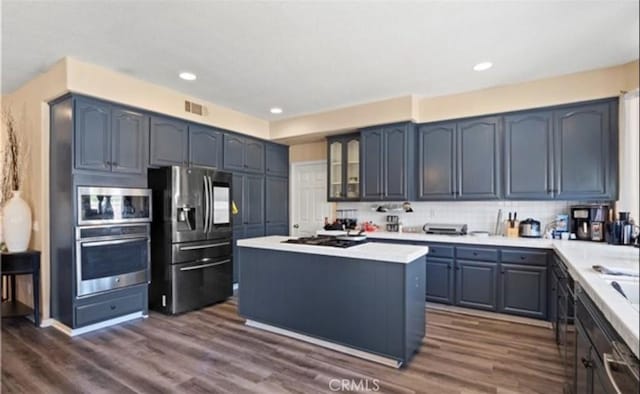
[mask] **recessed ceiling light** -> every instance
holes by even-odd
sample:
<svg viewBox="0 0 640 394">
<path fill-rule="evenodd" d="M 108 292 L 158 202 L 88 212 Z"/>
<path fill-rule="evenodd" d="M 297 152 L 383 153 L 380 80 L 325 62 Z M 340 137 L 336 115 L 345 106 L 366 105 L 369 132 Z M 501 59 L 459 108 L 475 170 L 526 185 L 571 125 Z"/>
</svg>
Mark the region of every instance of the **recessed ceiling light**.
<svg viewBox="0 0 640 394">
<path fill-rule="evenodd" d="M 484 71 L 489 69 L 494 65 L 490 62 L 482 62 L 475 65 L 474 64 L 473 70 L 478 71 Z"/>
<path fill-rule="evenodd" d="M 281 114 L 283 112 L 282 108 L 276 107 L 274 107 L 270 109 L 270 112 L 273 114 Z"/>
<path fill-rule="evenodd" d="M 180 78 L 184 80 L 191 81 L 196 80 L 196 78 L 197 78 L 195 74 L 190 72 L 181 72 L 179 75 Z"/>
</svg>

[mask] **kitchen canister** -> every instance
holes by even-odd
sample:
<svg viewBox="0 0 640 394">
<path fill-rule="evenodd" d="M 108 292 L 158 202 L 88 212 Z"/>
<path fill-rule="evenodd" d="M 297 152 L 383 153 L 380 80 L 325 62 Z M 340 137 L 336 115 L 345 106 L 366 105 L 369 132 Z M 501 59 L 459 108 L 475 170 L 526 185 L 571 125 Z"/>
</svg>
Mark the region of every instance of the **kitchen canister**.
<svg viewBox="0 0 640 394">
<path fill-rule="evenodd" d="M 12 191 L 13 195 L 12 198 L 8 200 L 3 208 L 3 221 L 2 219 L 4 241 L 9 252 L 22 252 L 27 250 L 29 243 L 31 233 L 32 217 L 30 208 L 26 201 L 20 197 L 20 191 Z"/>
</svg>

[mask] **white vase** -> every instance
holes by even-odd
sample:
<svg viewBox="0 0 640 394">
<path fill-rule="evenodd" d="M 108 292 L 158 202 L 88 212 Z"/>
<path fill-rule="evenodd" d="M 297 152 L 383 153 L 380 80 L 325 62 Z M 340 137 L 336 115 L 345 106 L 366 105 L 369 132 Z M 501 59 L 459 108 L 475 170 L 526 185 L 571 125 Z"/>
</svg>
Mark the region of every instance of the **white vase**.
<svg viewBox="0 0 640 394">
<path fill-rule="evenodd" d="M 20 191 L 13 191 L 13 196 L 6 203 L 3 209 L 3 221 L 2 219 L 4 241 L 10 253 L 11 252 L 22 252 L 27 250 L 29 243 L 31 233 L 32 219 L 31 211 L 29 205 L 20 196 Z"/>
</svg>

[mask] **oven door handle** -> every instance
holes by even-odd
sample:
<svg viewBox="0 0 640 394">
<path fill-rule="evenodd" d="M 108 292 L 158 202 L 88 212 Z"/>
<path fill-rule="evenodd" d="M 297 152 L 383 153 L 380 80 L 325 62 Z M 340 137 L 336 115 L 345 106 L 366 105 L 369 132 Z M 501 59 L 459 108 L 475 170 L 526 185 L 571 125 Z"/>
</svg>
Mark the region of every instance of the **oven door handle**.
<svg viewBox="0 0 640 394">
<path fill-rule="evenodd" d="M 114 240 L 102 241 L 84 242 L 80 241 L 82 247 L 87 247 L 103 246 L 110 245 L 114 245 L 134 242 L 141 241 L 148 241 L 148 237 L 140 237 L 136 238 L 131 238 Z"/>
<path fill-rule="evenodd" d="M 230 242 L 221 242 L 223 243 L 207 244 L 203 245 L 189 246 L 179 247 L 179 250 L 182 251 L 195 250 L 204 249 L 222 246 L 226 246 L 230 245 Z"/>
<path fill-rule="evenodd" d="M 187 271 L 206 268 L 220 265 L 228 263 L 232 260 L 228 259 L 227 259 L 218 262 L 206 264 L 182 268 L 180 268 L 180 271 Z M 205 258 L 197 261 L 202 262 L 208 261 L 211 259 L 209 258 Z"/>
</svg>

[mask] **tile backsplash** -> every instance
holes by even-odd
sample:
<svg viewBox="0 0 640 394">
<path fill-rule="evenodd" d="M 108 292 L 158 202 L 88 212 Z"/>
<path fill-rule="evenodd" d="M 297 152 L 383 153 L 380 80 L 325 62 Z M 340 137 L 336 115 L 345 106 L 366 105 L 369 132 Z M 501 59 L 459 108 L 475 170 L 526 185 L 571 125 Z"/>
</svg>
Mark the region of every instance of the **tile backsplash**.
<svg viewBox="0 0 640 394">
<path fill-rule="evenodd" d="M 402 212 L 398 213 L 394 212 L 382 213 L 373 211 L 374 207 L 385 203 L 372 202 L 338 203 L 336 209 L 354 209 L 359 223 L 371 221 L 384 228 L 387 215 L 398 215 L 403 227 L 412 227 L 421 226 L 428 222 L 433 223 L 467 223 L 469 231 L 494 231 L 498 208 L 503 210 L 503 220 L 507 220 L 508 212 L 517 211 L 518 220 L 523 220 L 527 218 L 533 218 L 541 222 L 542 230 L 549 223 L 555 220 L 556 215 L 563 213 L 569 214 L 569 207 L 580 203 L 573 201 L 480 201 L 476 202 L 466 201 L 456 201 L 454 202 L 410 202 L 414 212 L 410 213 Z"/>
</svg>

